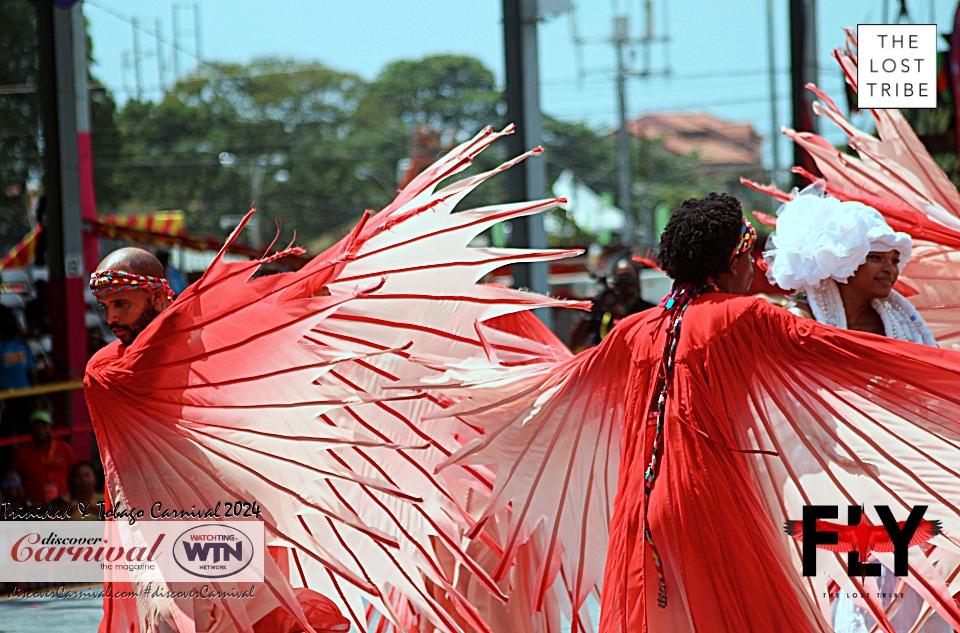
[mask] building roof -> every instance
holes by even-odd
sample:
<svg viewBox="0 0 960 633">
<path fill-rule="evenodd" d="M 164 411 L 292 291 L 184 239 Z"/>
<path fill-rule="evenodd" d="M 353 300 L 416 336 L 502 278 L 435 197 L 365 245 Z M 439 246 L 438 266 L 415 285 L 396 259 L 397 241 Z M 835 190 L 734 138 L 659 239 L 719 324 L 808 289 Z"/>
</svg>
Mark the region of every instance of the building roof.
<svg viewBox="0 0 960 633">
<path fill-rule="evenodd" d="M 662 139 L 664 149 L 676 155 L 687 156 L 696 153 L 701 161 L 709 165 L 757 165 L 760 160 L 760 136 L 756 134 L 750 124 L 729 122 L 705 113 L 661 113 L 642 116 L 626 124 L 629 134 L 651 140 Z"/>
</svg>

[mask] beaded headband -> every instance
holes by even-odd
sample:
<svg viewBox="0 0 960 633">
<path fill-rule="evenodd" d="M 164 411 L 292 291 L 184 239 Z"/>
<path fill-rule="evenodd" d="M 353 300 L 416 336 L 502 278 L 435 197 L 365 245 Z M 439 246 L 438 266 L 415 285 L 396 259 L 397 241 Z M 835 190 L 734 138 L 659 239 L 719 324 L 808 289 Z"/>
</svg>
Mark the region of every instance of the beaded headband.
<svg viewBox="0 0 960 633">
<path fill-rule="evenodd" d="M 103 270 L 91 273 L 89 286 L 95 297 L 113 293 L 131 290 L 140 290 L 163 289 L 169 301 L 176 297 L 165 278 L 142 275 L 137 275 L 118 270 Z"/>
<path fill-rule="evenodd" d="M 754 228 L 746 218 L 742 217 L 740 236 L 739 241 L 731 257 L 731 262 L 738 256 L 751 250 L 757 238 L 757 234 Z"/>
</svg>

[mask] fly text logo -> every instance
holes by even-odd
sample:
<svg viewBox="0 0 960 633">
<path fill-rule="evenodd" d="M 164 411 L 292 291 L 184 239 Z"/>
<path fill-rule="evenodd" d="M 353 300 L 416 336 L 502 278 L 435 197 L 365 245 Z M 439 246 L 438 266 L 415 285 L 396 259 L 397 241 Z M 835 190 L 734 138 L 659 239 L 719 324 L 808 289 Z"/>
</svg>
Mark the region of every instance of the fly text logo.
<svg viewBox="0 0 960 633">
<path fill-rule="evenodd" d="M 821 520 L 838 516 L 838 506 L 804 505 L 802 520 L 789 520 L 785 522 L 785 532 L 803 544 L 803 576 L 816 576 L 817 549 L 848 553 L 848 574 L 852 576 L 881 576 L 881 567 L 879 563 L 868 563 L 871 552 L 894 552 L 894 575 L 905 577 L 908 573 L 908 548 L 922 544 L 941 533 L 940 522 L 923 519 L 927 506 L 921 505 L 913 507 L 907 520 L 898 522 L 887 506 L 874 506 L 882 525 L 869 525 L 862 506 L 848 506 L 848 521 L 847 525 Z"/>
</svg>

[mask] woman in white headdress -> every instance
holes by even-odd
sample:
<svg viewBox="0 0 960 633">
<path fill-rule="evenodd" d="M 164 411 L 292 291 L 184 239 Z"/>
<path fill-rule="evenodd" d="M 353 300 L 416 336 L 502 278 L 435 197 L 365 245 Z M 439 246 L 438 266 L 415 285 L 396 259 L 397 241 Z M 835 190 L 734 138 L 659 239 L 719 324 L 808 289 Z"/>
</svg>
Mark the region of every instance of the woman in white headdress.
<svg viewBox="0 0 960 633">
<path fill-rule="evenodd" d="M 935 347 L 936 343 L 920 314 L 894 287 L 900 272 L 910 259 L 913 241 L 908 234 L 893 231 L 878 211 L 859 202 L 846 202 L 805 192 L 782 207 L 778 213 L 777 230 L 771 237 L 765 255 L 769 279 L 785 290 L 796 291 L 801 298 L 797 305 L 801 313 L 822 323 L 845 329 L 864 331 Z"/>
<path fill-rule="evenodd" d="M 792 312 L 838 328 L 868 332 L 902 340 L 936 347 L 936 341 L 920 314 L 894 287 L 900 273 L 911 257 L 912 240 L 910 235 L 892 229 L 877 210 L 861 203 L 824 196 L 816 188 L 806 190 L 779 209 L 775 233 L 769 239 L 764 257 L 768 267 L 768 278 L 782 289 L 797 292 L 797 301 L 791 308 Z M 834 604 L 834 628 L 837 633 L 867 633 L 875 624 L 874 619 L 842 591 Z M 897 630 L 911 630 L 924 603 L 914 590 L 908 590 L 891 622 Z M 879 591 L 890 596 L 896 591 L 897 577 L 885 567 L 878 583 Z M 935 613 L 921 629 L 927 633 L 950 632 L 950 627 Z M 885 606 L 891 602 L 889 597 L 883 600 Z"/>
</svg>

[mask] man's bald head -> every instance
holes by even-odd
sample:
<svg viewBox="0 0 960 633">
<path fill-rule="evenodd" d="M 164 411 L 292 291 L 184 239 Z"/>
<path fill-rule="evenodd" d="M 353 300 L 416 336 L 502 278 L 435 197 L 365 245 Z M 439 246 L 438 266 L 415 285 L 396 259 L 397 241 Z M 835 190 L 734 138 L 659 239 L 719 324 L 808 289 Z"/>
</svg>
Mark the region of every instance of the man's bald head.
<svg viewBox="0 0 960 633">
<path fill-rule="evenodd" d="M 164 268 L 156 257 L 147 251 L 136 248 L 123 248 L 109 254 L 99 265 L 91 281 L 91 285 L 110 328 L 124 345 L 130 345 L 139 333 L 143 331 L 160 313 L 170 305 L 169 289 L 164 278 Z M 101 276 L 97 275 L 105 271 L 114 271 Z M 138 276 L 132 278 L 127 275 Z"/>
<path fill-rule="evenodd" d="M 109 254 L 97 267 L 97 272 L 107 270 L 122 271 L 133 274 L 161 278 L 165 275 L 164 268 L 156 257 L 148 251 L 137 248 L 129 247 L 119 249 Z"/>
</svg>

